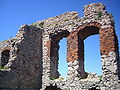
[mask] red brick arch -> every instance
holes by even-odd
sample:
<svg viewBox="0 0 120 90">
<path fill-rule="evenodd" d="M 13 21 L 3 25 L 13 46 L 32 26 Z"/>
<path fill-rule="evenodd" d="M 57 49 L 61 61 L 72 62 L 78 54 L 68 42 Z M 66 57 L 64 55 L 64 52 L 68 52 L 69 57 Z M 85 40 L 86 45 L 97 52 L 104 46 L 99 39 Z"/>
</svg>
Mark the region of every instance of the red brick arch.
<svg viewBox="0 0 120 90">
<path fill-rule="evenodd" d="M 100 24 L 96 22 L 91 22 L 93 23 L 88 23 L 78 27 L 76 31 L 70 33 L 70 34 L 67 38 L 68 45 L 67 56 L 67 61 L 70 62 L 70 61 L 73 62 L 78 59 L 80 68 L 79 73 L 84 76 L 81 77 L 86 77 L 85 74 L 86 76 L 85 72 L 84 67 L 84 40 L 88 37 L 92 35 L 99 34 L 100 36 L 100 48 L 101 56 L 103 55 L 107 55 L 111 52 L 116 52 L 118 49 L 118 45 L 116 37 L 115 31 L 113 27 L 103 28 L 102 29 Z"/>
<path fill-rule="evenodd" d="M 88 37 L 92 35 L 99 34 L 100 27 L 101 25 L 99 23 L 95 22 L 91 23 L 88 23 L 78 27 L 76 30 L 76 31 L 69 33 L 71 34 L 67 37 L 68 47 L 67 58 L 68 62 L 71 61 L 73 62 L 75 60 L 79 60 L 77 59 L 83 60 L 84 56 L 84 45 L 83 41 Z"/>
</svg>

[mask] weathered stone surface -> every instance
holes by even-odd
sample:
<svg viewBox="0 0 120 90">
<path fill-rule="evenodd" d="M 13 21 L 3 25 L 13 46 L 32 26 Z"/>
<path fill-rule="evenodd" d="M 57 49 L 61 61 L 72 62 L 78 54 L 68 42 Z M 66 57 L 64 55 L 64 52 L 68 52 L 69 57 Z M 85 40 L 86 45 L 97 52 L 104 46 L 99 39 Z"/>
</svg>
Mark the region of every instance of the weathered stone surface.
<svg viewBox="0 0 120 90">
<path fill-rule="evenodd" d="M 33 27 L 25 25 L 26 26 L 21 27 L 21 28 L 18 33 L 14 41 L 12 38 L 10 45 L 9 43 L 10 51 L 10 58 L 8 64 L 6 65 L 7 69 L 7 70 L 0 71 L 0 87 L 1 89 L 8 88 L 12 89 L 27 88 L 34 88 L 39 89 L 41 87 L 42 73 L 42 40 L 41 34 L 42 34 L 41 30 L 35 27 Z M 4 50 L 3 48 L 2 50 Z"/>
</svg>

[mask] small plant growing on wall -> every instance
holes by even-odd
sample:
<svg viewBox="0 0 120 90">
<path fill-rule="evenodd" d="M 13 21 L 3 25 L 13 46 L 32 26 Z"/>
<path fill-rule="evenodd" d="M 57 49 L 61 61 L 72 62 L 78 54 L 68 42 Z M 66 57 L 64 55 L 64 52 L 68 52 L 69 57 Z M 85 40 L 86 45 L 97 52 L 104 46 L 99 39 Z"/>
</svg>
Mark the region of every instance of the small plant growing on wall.
<svg viewBox="0 0 120 90">
<path fill-rule="evenodd" d="M 64 21 L 69 21 L 69 19 L 65 18 Z"/>
<path fill-rule="evenodd" d="M 42 23 L 32 23 L 32 26 L 34 26 L 38 27 L 43 28 L 44 22 L 40 22 Z"/>
<path fill-rule="evenodd" d="M 44 22 L 40 22 L 42 23 L 39 23 L 39 25 L 42 29 L 43 28 Z"/>
<path fill-rule="evenodd" d="M 50 80 L 55 80 L 57 78 L 50 77 Z"/>
<path fill-rule="evenodd" d="M 102 12 L 100 10 L 97 15 L 99 15 L 97 17 L 98 19 L 102 17 Z"/>
<path fill-rule="evenodd" d="M 70 90 L 70 88 L 66 88 L 63 90 Z"/>
<path fill-rule="evenodd" d="M 0 66 L 0 69 L 6 69 L 8 68 L 4 66 Z"/>
<path fill-rule="evenodd" d="M 102 76 L 99 76 L 99 80 L 102 81 Z"/>
</svg>

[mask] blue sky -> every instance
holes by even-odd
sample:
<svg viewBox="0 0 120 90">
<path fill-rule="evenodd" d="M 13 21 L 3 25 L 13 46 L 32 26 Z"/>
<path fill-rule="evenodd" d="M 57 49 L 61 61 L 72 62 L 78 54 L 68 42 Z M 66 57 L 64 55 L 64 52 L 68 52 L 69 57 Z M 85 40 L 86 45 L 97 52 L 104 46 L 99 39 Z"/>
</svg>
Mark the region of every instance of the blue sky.
<svg viewBox="0 0 120 90">
<path fill-rule="evenodd" d="M 76 11 L 78 12 L 80 17 L 84 16 L 83 15 L 83 6 L 91 3 L 95 3 L 100 2 L 106 5 L 107 11 L 113 14 L 115 21 L 115 25 L 116 33 L 120 42 L 120 4 L 120 0 L 0 0 L 0 41 L 5 40 L 11 37 L 14 37 L 19 29 L 20 25 L 26 24 L 30 24 L 34 22 L 39 21 L 44 19 L 62 14 L 69 11 Z M 85 65 L 86 71 L 91 72 L 96 72 L 99 74 L 101 74 L 101 70 L 99 69 L 101 64 L 100 64 L 99 45 L 99 36 L 97 35 L 89 37 L 85 40 Z M 61 61 L 59 65 L 61 66 L 61 69 L 58 70 L 61 72 L 64 77 L 67 70 L 65 69 L 67 66 L 65 60 L 66 54 L 65 52 L 63 53 L 63 50 L 60 49 L 60 54 L 62 51 L 62 54 L 60 56 L 60 61 Z M 65 48 L 64 49 L 64 51 L 66 51 L 66 41 L 65 39 L 60 42 L 61 47 Z M 91 42 L 92 40 L 92 44 Z"/>
</svg>

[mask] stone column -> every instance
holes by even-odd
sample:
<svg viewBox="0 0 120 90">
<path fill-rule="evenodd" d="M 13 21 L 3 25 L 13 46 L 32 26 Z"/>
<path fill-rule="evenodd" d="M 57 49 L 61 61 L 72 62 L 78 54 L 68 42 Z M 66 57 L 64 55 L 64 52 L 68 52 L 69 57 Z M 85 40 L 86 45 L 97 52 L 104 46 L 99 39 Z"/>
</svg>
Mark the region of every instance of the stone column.
<svg viewBox="0 0 120 90">
<path fill-rule="evenodd" d="M 78 60 L 78 37 L 77 32 L 74 32 L 70 33 L 70 34 L 67 38 L 67 61 L 70 62 L 70 61 L 73 62 L 76 60 Z"/>
<path fill-rule="evenodd" d="M 42 83 L 42 88 L 46 88 L 44 87 L 49 86 L 50 74 L 50 52 L 51 42 L 49 36 L 50 35 L 43 35 L 43 40 L 42 38 L 43 43 L 42 41 L 43 47 L 43 70 Z"/>
<path fill-rule="evenodd" d="M 99 34 L 100 32 L 100 41 L 101 57 L 102 63 L 103 75 L 103 79 L 108 80 L 106 81 L 111 80 L 118 79 L 119 74 L 118 70 L 119 72 L 119 63 L 118 58 L 119 60 L 118 55 L 119 55 L 118 52 L 118 43 L 114 28 L 115 27 L 106 27 L 108 28 L 104 28 L 100 29 Z"/>
</svg>

